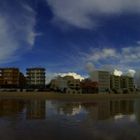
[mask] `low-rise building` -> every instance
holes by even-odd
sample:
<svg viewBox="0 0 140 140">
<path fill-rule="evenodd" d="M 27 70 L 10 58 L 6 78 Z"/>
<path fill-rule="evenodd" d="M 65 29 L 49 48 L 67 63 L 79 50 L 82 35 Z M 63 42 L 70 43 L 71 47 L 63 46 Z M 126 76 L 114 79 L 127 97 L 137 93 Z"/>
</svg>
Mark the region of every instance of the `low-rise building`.
<svg viewBox="0 0 140 140">
<path fill-rule="evenodd" d="M 68 88 L 67 81 L 67 80 L 62 77 L 59 76 L 54 79 L 52 81 L 51 79 L 50 88 L 55 91 L 59 91 L 64 92 L 64 90 Z"/>
<path fill-rule="evenodd" d="M 71 76 L 66 76 L 63 78 L 67 80 L 68 90 L 67 88 L 66 93 L 71 93 L 75 94 L 76 93 L 80 93 L 78 94 L 82 93 L 81 87 L 80 84 L 80 80 L 79 79 L 75 79 Z"/>
<path fill-rule="evenodd" d="M 89 94 L 99 93 L 98 92 L 98 83 L 96 82 L 94 82 L 89 79 L 86 79 L 81 82 L 82 93 Z"/>
<path fill-rule="evenodd" d="M 58 91 L 66 93 L 82 93 L 82 91 L 80 85 L 80 80 L 78 79 L 74 79 L 74 77 L 72 76 L 67 76 L 61 77 L 59 76 L 57 77 L 51 81 L 51 85 L 50 83 L 51 87 L 50 85 L 51 89 L 52 89 L 56 91 Z"/>
</svg>

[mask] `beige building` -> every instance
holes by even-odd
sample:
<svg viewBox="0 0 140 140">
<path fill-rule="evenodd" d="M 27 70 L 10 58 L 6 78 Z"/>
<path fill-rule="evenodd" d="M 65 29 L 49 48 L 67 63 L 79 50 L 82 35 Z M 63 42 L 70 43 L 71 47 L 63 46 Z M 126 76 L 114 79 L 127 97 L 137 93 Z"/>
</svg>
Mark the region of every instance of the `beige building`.
<svg viewBox="0 0 140 140">
<path fill-rule="evenodd" d="M 23 87 L 25 85 L 26 81 L 24 76 L 20 71 L 18 68 L 14 68 L 10 67 L 12 68 L 0 68 L 0 86 L 4 88 L 12 88 Z"/>
<path fill-rule="evenodd" d="M 110 86 L 111 90 L 117 93 L 121 93 L 125 91 L 126 91 L 126 93 L 134 91 L 134 78 L 133 77 L 122 75 L 124 76 L 119 76 L 111 75 L 110 78 Z"/>
<path fill-rule="evenodd" d="M 120 85 L 121 79 L 121 77 L 119 76 L 111 75 L 110 78 L 110 88 L 118 91 L 119 90 L 121 89 L 121 83 Z"/>
<path fill-rule="evenodd" d="M 129 90 L 134 89 L 134 78 L 129 76 L 121 76 L 121 88 L 124 89 L 128 89 Z"/>
<path fill-rule="evenodd" d="M 110 73 L 107 71 L 93 71 L 92 75 L 91 80 L 98 83 L 98 89 L 99 93 L 105 93 L 109 91 L 110 91 Z"/>
<path fill-rule="evenodd" d="M 33 87 L 44 87 L 45 85 L 45 69 L 43 68 L 28 68 L 27 71 L 26 76 L 27 74 L 27 84 L 30 88 L 30 86 Z"/>
<path fill-rule="evenodd" d="M 3 82 L 1 84 L 6 86 L 7 85 L 13 85 L 18 86 L 19 84 L 19 82 L 20 72 L 18 68 L 1 68 L 0 71 L 1 82 Z"/>
<path fill-rule="evenodd" d="M 68 89 L 65 91 L 68 93 L 80 93 L 78 94 L 82 93 L 82 91 L 80 81 L 79 79 L 75 79 L 71 76 L 66 76 L 64 77 L 67 81 Z"/>
</svg>

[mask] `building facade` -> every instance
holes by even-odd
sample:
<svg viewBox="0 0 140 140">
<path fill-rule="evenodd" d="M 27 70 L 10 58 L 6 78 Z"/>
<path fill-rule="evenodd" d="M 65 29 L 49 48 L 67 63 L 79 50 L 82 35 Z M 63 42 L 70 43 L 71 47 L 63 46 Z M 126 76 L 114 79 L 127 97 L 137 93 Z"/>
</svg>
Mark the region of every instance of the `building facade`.
<svg viewBox="0 0 140 140">
<path fill-rule="evenodd" d="M 134 78 L 129 76 L 121 76 L 121 88 L 125 90 L 126 89 L 130 91 L 134 89 L 135 88 L 134 83 Z"/>
<path fill-rule="evenodd" d="M 56 79 L 51 80 L 50 88 L 55 91 L 59 91 L 64 92 L 64 90 L 68 88 L 67 81 L 67 80 L 62 77 L 59 76 L 55 78 Z"/>
<path fill-rule="evenodd" d="M 98 83 L 96 82 L 94 82 L 89 79 L 86 79 L 81 82 L 82 93 L 89 94 L 99 93 L 98 92 Z"/>
<path fill-rule="evenodd" d="M 118 92 L 120 92 L 121 88 L 121 77 L 120 76 L 112 75 L 110 77 L 110 86 L 111 90 L 117 93 Z"/>
<path fill-rule="evenodd" d="M 27 85 L 30 89 L 30 87 L 33 88 L 44 88 L 45 86 L 45 69 L 43 68 L 28 68 L 26 72 L 26 77 L 27 75 L 26 79 L 27 81 Z"/>
<path fill-rule="evenodd" d="M 80 94 L 82 93 L 82 90 L 80 84 L 80 80 L 78 79 L 74 79 L 74 77 L 72 76 L 66 76 L 63 78 L 67 80 L 68 90 L 67 88 L 66 93 L 70 93 L 77 94 L 75 93 Z"/>
<path fill-rule="evenodd" d="M 120 76 L 111 75 L 110 78 L 110 86 L 111 90 L 115 92 L 116 93 L 124 93 L 126 90 L 126 93 L 134 91 L 135 86 L 134 85 L 134 78 L 129 76 L 124 75 Z"/>
<path fill-rule="evenodd" d="M 18 68 L 0 68 L 0 86 L 3 88 L 16 88 L 21 86 L 19 85 L 21 85 L 23 81 L 21 80 L 20 79 L 21 74 Z"/>
<path fill-rule="evenodd" d="M 19 83 L 20 83 L 19 86 L 21 88 L 26 88 L 26 78 L 23 73 L 20 72 Z"/>
<path fill-rule="evenodd" d="M 107 71 L 93 71 L 92 75 L 91 80 L 98 83 L 98 92 L 101 93 L 106 93 L 110 91 L 110 73 Z"/>
<path fill-rule="evenodd" d="M 54 91 L 59 91 L 65 93 L 74 93 L 72 94 L 77 93 L 82 93 L 82 91 L 80 85 L 80 80 L 76 79 L 75 80 L 73 76 L 67 76 L 61 77 L 59 76 L 57 77 L 51 81 L 51 89 L 56 90 Z"/>
</svg>

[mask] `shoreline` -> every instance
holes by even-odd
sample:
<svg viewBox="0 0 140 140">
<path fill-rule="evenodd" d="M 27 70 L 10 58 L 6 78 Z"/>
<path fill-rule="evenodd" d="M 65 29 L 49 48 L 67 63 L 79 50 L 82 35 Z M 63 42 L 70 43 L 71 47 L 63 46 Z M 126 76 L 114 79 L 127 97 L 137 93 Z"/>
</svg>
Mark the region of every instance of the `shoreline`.
<svg viewBox="0 0 140 140">
<path fill-rule="evenodd" d="M 111 100 L 120 99 L 124 100 L 122 99 L 140 99 L 140 93 L 134 94 L 135 93 L 131 94 L 100 94 L 102 93 L 94 94 L 65 94 L 53 92 L 0 92 L 0 99 L 40 99 L 44 100 L 42 99 L 49 100 L 55 100 L 72 101 L 92 101 L 99 100 L 109 99 Z"/>
</svg>

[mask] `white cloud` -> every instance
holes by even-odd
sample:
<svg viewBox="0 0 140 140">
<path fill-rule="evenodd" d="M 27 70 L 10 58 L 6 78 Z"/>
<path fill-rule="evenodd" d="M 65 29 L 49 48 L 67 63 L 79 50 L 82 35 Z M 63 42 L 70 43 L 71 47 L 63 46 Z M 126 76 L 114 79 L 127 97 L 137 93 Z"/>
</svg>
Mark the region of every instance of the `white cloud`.
<svg viewBox="0 0 140 140">
<path fill-rule="evenodd" d="M 86 68 L 88 71 L 90 73 L 94 71 L 95 67 L 93 64 L 94 63 L 89 62 L 86 64 Z"/>
<path fill-rule="evenodd" d="M 123 73 L 122 71 L 115 69 L 113 74 L 117 76 L 121 76 Z"/>
<path fill-rule="evenodd" d="M 83 53 L 79 53 L 79 57 L 81 57 L 81 61 L 80 63 L 86 66 L 86 68 L 89 73 L 89 74 L 93 72 L 92 71 L 96 69 L 105 70 L 120 76 L 120 75 L 125 74 L 123 75 L 128 75 L 134 77 L 135 74 L 137 69 L 139 69 L 140 59 L 140 46 L 136 45 L 138 46 L 125 47 L 120 49 L 114 48 L 93 48 L 88 51 L 89 52 Z"/>
<path fill-rule="evenodd" d="M 66 76 L 72 76 L 76 79 L 82 80 L 85 79 L 84 77 L 74 72 L 70 72 L 66 73 L 61 73 L 55 74 L 63 77 Z"/>
<path fill-rule="evenodd" d="M 130 65 L 134 65 L 140 63 L 140 46 L 135 46 L 131 47 L 126 47 L 119 50 L 118 50 L 115 48 L 92 48 L 89 53 L 86 53 L 84 54 L 82 59 L 89 63 L 89 62 L 94 64 L 101 63 L 101 62 L 108 65 L 113 63 L 113 65 L 119 65 L 123 66 L 124 64 L 124 68 L 127 64 L 128 66 Z"/>
<path fill-rule="evenodd" d="M 123 48 L 121 53 L 122 57 L 121 58 L 123 59 L 119 60 L 123 63 L 136 62 L 140 62 L 140 46 L 131 46 L 133 47 L 129 47 Z"/>
<path fill-rule="evenodd" d="M 134 76 L 136 72 L 135 70 L 131 69 L 129 69 L 127 73 L 128 76 L 133 77 L 134 77 Z"/>
<path fill-rule="evenodd" d="M 51 80 L 58 76 L 64 77 L 65 76 L 72 76 L 76 79 L 78 79 L 82 80 L 86 78 L 85 76 L 81 76 L 81 75 L 74 72 L 60 73 L 55 73 L 47 72 L 46 79 L 46 84 L 50 83 Z"/>
<path fill-rule="evenodd" d="M 2 60 L 2 62 L 5 60 L 10 59 L 8 58 L 12 55 L 14 55 L 14 53 L 16 50 L 18 45 L 17 43 L 13 38 L 13 36 L 10 36 L 10 32 L 8 32 L 8 27 L 6 22 L 4 18 L 0 17 L 0 64 Z M 14 44 L 13 46 L 11 45 Z"/>
<path fill-rule="evenodd" d="M 11 5 L 10 1 L 6 0 L 4 5 L 2 1 L 0 1 L 0 63 L 3 63 L 12 61 L 16 59 L 23 53 L 30 48 L 26 47 L 27 46 L 33 46 L 35 41 L 35 37 L 36 35 L 34 29 L 36 22 L 35 16 L 35 12 L 30 6 L 26 5 L 26 7 L 16 1 L 13 1 L 12 6 Z"/>
<path fill-rule="evenodd" d="M 87 60 L 90 61 L 98 61 L 102 59 L 107 59 L 110 58 L 108 59 L 113 58 L 117 56 L 116 54 L 116 50 L 112 48 L 105 48 L 101 49 L 97 48 L 93 48 L 95 49 L 92 49 L 90 54 L 87 54 Z"/>
<path fill-rule="evenodd" d="M 97 0 L 46 0 L 50 6 L 53 12 L 55 22 L 57 22 L 61 21 L 77 27 L 82 28 L 91 28 L 97 26 L 97 23 L 99 19 L 97 17 L 101 16 L 105 16 L 117 14 L 119 15 L 125 13 L 140 13 L 140 1 L 138 0 Z"/>
<path fill-rule="evenodd" d="M 22 7 L 27 11 L 33 13 L 34 13 L 33 7 L 32 9 L 28 4 L 24 3 L 22 3 Z"/>
</svg>

